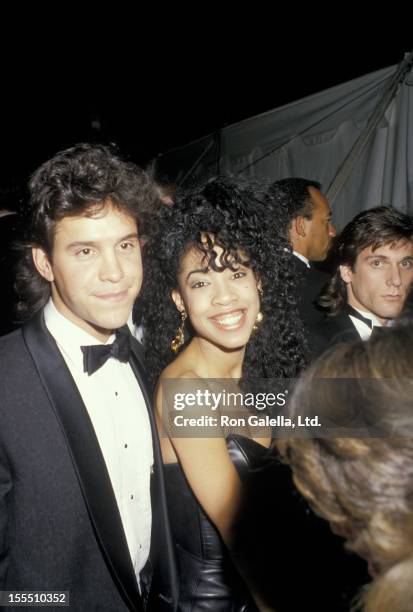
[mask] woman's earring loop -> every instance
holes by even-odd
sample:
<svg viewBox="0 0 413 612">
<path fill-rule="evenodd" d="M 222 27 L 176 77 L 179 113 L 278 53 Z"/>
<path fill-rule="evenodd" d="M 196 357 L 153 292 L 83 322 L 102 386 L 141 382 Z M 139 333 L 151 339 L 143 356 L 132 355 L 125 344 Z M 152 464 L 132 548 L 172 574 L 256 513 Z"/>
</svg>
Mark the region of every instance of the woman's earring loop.
<svg viewBox="0 0 413 612">
<path fill-rule="evenodd" d="M 186 310 L 181 310 L 180 315 L 181 321 L 175 337 L 171 342 L 170 346 L 172 353 L 176 354 L 181 346 L 185 343 L 184 332 L 184 328 L 187 315 Z"/>
</svg>

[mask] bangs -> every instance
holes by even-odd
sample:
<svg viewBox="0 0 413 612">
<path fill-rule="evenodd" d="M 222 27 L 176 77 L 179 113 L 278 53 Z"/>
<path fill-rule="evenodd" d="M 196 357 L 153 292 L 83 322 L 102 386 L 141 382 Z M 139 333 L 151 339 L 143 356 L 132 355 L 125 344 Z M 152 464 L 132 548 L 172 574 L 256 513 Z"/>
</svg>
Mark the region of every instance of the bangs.
<svg viewBox="0 0 413 612">
<path fill-rule="evenodd" d="M 213 236 L 209 234 L 201 233 L 196 242 L 192 243 L 186 252 L 193 248 L 202 255 L 201 265 L 207 270 L 211 269 L 217 272 L 221 272 L 227 269 L 235 271 L 241 266 L 251 267 L 251 259 L 244 250 L 239 248 L 235 245 L 226 244 Z"/>
</svg>

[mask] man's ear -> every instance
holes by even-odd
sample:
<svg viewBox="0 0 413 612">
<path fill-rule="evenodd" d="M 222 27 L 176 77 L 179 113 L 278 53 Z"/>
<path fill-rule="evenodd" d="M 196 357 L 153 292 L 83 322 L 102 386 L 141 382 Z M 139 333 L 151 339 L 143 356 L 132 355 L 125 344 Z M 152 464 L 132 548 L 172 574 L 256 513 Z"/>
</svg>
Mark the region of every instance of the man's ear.
<svg viewBox="0 0 413 612">
<path fill-rule="evenodd" d="M 176 307 L 180 313 L 184 311 L 185 311 L 185 306 L 180 292 L 176 289 L 174 289 L 171 294 L 172 299 L 175 303 Z"/>
<path fill-rule="evenodd" d="M 340 274 L 343 281 L 347 284 L 351 282 L 352 278 L 352 271 L 350 266 L 346 265 L 340 265 L 339 268 Z"/>
<path fill-rule="evenodd" d="M 305 225 L 305 223 L 306 219 L 302 216 L 298 216 L 293 219 L 293 224 L 292 222 L 293 228 L 294 230 L 297 235 L 303 238 L 306 236 Z"/>
<path fill-rule="evenodd" d="M 54 282 L 54 277 L 51 264 L 47 254 L 42 248 L 38 247 L 32 247 L 32 255 L 34 264 L 37 270 L 41 276 L 50 282 Z"/>
</svg>

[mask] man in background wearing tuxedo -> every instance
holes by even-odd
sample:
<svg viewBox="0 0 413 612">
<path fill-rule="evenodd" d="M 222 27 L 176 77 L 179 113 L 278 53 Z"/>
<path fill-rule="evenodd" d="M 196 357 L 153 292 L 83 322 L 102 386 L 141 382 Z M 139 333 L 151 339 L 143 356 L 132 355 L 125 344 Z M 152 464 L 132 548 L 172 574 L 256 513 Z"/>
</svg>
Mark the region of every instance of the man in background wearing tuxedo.
<svg viewBox="0 0 413 612">
<path fill-rule="evenodd" d="M 313 181 L 295 177 L 275 181 L 271 186 L 268 194 L 276 215 L 278 207 L 283 209 L 288 221 L 286 232 L 292 248 L 292 268 L 298 280 L 297 306 L 301 318 L 307 331 L 323 317 L 323 312 L 317 304 L 317 300 L 321 290 L 329 279 L 329 275 L 315 268 L 311 263 L 324 261 L 327 257 L 332 239 L 336 233 L 331 221 L 331 210 L 327 199 L 320 190 L 320 183 Z"/>
<path fill-rule="evenodd" d="M 151 405 L 151 396 L 139 350 L 126 324 L 143 280 L 137 220 L 153 205 L 154 189 L 146 174 L 135 166 L 123 161 L 108 147 L 83 144 L 61 152 L 42 165 L 31 178 L 27 230 L 18 275 L 20 312 L 28 320 L 22 328 L 0 339 L 0 591 L 21 591 L 26 590 L 68 592 L 72 611 L 175 610 L 177 580 L 165 500 L 161 457 Z"/>
<path fill-rule="evenodd" d="M 329 315 L 312 329 L 310 343 L 313 356 L 317 356 L 326 350 L 331 344 L 344 340 L 360 339 L 367 340 L 374 329 L 386 326 L 399 315 L 403 307 L 413 279 L 413 218 L 389 207 L 381 206 L 360 213 L 344 228 L 337 241 L 336 248 L 337 269 L 319 300 Z"/>
</svg>

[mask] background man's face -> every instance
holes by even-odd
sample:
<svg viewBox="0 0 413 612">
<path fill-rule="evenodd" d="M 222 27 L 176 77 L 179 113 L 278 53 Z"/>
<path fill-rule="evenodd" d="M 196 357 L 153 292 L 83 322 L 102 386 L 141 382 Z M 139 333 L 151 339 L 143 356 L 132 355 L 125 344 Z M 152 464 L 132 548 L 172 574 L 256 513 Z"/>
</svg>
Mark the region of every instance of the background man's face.
<svg viewBox="0 0 413 612">
<path fill-rule="evenodd" d="M 328 251 L 330 247 L 332 238 L 336 235 L 335 229 L 331 223 L 331 210 L 327 198 L 317 189 L 309 186 L 308 190 L 312 201 L 314 205 L 313 210 L 312 219 L 305 219 L 305 230 L 307 239 L 308 257 L 309 261 L 323 261 L 327 256 Z"/>
<path fill-rule="evenodd" d="M 108 204 L 103 210 L 93 217 L 80 216 L 66 217 L 57 223 L 54 240 L 52 257 L 50 260 L 42 249 L 33 249 L 34 260 L 38 270 L 51 284 L 51 295 L 58 311 L 80 327 L 104 342 L 112 331 L 120 327 L 126 323 L 142 283 L 142 268 L 136 221 L 132 217 Z"/>
<path fill-rule="evenodd" d="M 382 246 L 373 251 L 371 247 L 367 247 L 358 254 L 353 271 L 350 266 L 340 266 L 341 277 L 347 285 L 347 297 L 350 305 L 363 311 L 372 313 L 385 325 L 389 319 L 393 319 L 400 314 L 413 279 L 413 243 L 409 241 L 400 241 L 393 246 L 389 245 Z"/>
</svg>

